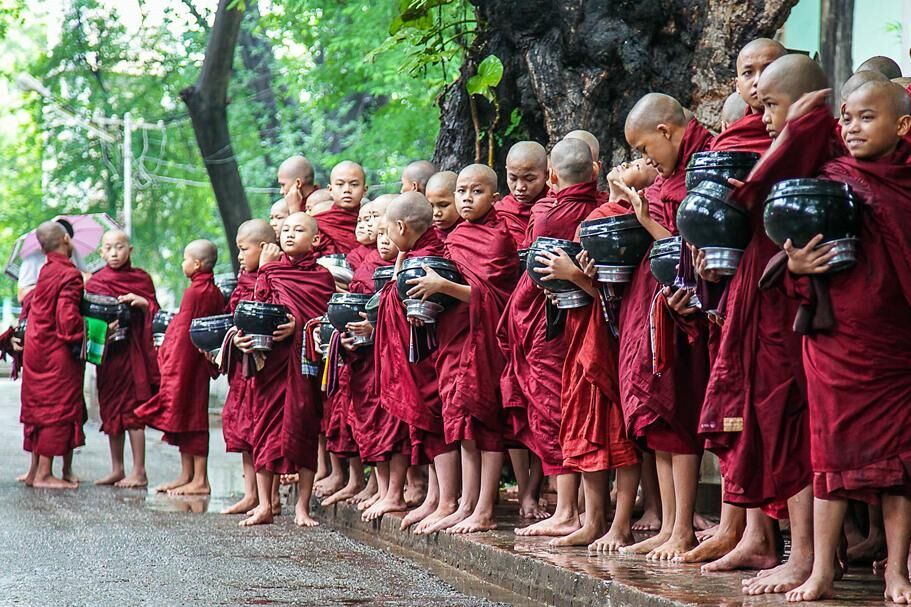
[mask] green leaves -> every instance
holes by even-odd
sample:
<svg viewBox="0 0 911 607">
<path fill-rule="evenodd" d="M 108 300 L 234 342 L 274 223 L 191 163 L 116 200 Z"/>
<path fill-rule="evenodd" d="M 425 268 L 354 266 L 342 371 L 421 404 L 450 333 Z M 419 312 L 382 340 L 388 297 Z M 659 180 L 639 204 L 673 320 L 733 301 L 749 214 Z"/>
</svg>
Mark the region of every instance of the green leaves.
<svg viewBox="0 0 911 607">
<path fill-rule="evenodd" d="M 502 79 L 503 73 L 503 65 L 500 59 L 495 55 L 489 55 L 479 64 L 477 72 L 474 76 L 470 77 L 466 83 L 466 88 L 470 95 L 480 95 L 492 102 L 495 98 L 495 89 Z"/>
</svg>

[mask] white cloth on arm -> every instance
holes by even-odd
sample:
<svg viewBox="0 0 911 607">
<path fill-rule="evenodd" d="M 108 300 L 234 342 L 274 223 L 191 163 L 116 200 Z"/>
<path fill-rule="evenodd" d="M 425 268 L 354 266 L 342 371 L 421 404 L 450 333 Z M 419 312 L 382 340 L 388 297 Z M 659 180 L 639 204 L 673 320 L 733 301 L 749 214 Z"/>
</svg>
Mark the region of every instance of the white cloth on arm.
<svg viewBox="0 0 911 607">
<path fill-rule="evenodd" d="M 42 252 L 35 252 L 23 259 L 20 269 L 17 283 L 19 289 L 21 289 L 35 285 L 37 282 L 40 271 L 46 261 L 46 255 Z M 82 257 L 74 249 L 71 259 L 79 270 L 85 272 L 89 271 Z"/>
</svg>

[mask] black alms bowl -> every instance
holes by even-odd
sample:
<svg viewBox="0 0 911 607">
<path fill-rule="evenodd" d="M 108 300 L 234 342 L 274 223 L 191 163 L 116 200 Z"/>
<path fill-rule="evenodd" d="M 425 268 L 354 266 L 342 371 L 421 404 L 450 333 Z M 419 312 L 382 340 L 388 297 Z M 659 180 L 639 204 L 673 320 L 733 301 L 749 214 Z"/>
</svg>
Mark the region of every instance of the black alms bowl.
<svg viewBox="0 0 911 607">
<path fill-rule="evenodd" d="M 519 260 L 520 267 L 524 268 L 527 264 L 528 248 L 524 249 L 520 249 L 517 251 Z"/>
<path fill-rule="evenodd" d="M 833 181 L 818 179 L 792 179 L 777 183 L 771 190 L 765 202 L 764 215 L 765 230 L 769 238 L 781 247 L 788 238 L 797 248 L 802 248 L 817 234 L 823 234 L 823 243 L 837 240 L 857 238 L 859 233 L 859 206 L 849 185 Z"/>
<path fill-rule="evenodd" d="M 223 294 L 225 301 L 230 300 L 231 296 L 236 288 L 238 283 L 236 275 L 231 274 L 223 274 L 216 276 L 214 280 L 216 285 Z"/>
<path fill-rule="evenodd" d="M 228 331 L 234 324 L 232 313 L 212 316 L 196 318 L 191 321 L 189 332 L 191 342 L 198 348 L 208 352 L 213 352 L 220 349 L 223 341 Z"/>
<path fill-rule="evenodd" d="M 162 343 L 168 326 L 175 315 L 175 312 L 166 310 L 159 310 L 153 317 L 152 323 L 153 343 L 158 348 Z"/>
<path fill-rule="evenodd" d="M 700 152 L 693 155 L 686 169 L 686 186 L 688 191 L 706 180 L 717 182 L 725 185 L 729 185 L 728 178 L 733 178 L 742 181 L 747 177 L 759 158 L 759 154 L 751 152 L 723 151 L 710 151 L 706 152 Z"/>
<path fill-rule="evenodd" d="M 234 325 L 246 335 L 266 338 L 263 343 L 271 348 L 271 338 L 274 331 L 281 325 L 289 322 L 287 316 L 289 312 L 286 306 L 282 305 L 242 300 L 237 305 L 234 315 Z"/>
<path fill-rule="evenodd" d="M 328 269 L 336 281 L 347 284 L 353 279 L 353 271 L 344 254 L 328 254 L 317 259 L 317 263 Z"/>
<path fill-rule="evenodd" d="M 319 334 L 321 345 L 320 350 L 324 355 L 328 352 L 330 341 L 335 329 L 329 320 L 327 315 L 320 317 Z"/>
<path fill-rule="evenodd" d="M 728 202 L 732 187 L 711 181 L 703 181 L 689 191 L 679 206 L 677 214 L 677 228 L 685 241 L 699 248 L 724 248 L 743 250 L 749 242 L 751 236 L 748 216 L 744 210 Z"/>
<path fill-rule="evenodd" d="M 573 282 L 562 280 L 555 280 L 541 281 L 542 275 L 534 270 L 543 266 L 535 259 L 544 252 L 556 253 L 557 249 L 562 249 L 575 263 L 575 259 L 582 249 L 582 245 L 572 241 L 547 237 L 538 237 L 529 249 L 526 266 L 527 273 L 534 283 L 547 290 L 557 293 L 563 292 L 578 291 L 578 287 Z"/>
<path fill-rule="evenodd" d="M 356 293 L 337 293 L 332 295 L 329 301 L 327 315 L 329 321 L 335 329 L 341 332 L 345 332 L 347 323 L 361 322 L 363 319 L 359 314 L 365 311 L 365 307 L 373 295 Z"/>
<path fill-rule="evenodd" d="M 597 265 L 620 266 L 635 266 L 641 262 L 653 240 L 649 233 L 643 228 L 634 214 L 628 214 L 582 221 L 580 229 L 580 243 Z"/>
<path fill-rule="evenodd" d="M 407 281 L 414 278 L 423 277 L 426 273 L 422 266 L 427 265 L 443 278 L 461 284 L 465 283 L 456 265 L 451 261 L 441 257 L 427 256 L 425 257 L 416 257 L 405 260 L 397 277 L 397 289 L 399 297 L 404 301 L 411 299 L 406 293 L 415 285 L 408 285 Z M 450 296 L 437 293 L 430 296 L 426 300 L 444 307 L 451 305 L 457 301 Z"/>
<path fill-rule="evenodd" d="M 14 332 L 14 336 L 22 342 L 24 343 L 27 327 L 27 318 L 21 320 L 18 325 Z"/>
<path fill-rule="evenodd" d="M 376 292 L 379 292 L 392 277 L 394 273 L 394 266 L 382 266 L 384 267 L 379 267 L 374 270 L 373 277 L 374 288 Z"/>
<path fill-rule="evenodd" d="M 376 326 L 378 319 L 378 311 L 380 299 L 380 294 L 376 292 L 368 301 L 365 306 L 365 311 L 367 315 L 367 319 L 372 325 Z"/>
<path fill-rule="evenodd" d="M 649 256 L 650 263 L 650 267 L 652 274 L 659 283 L 666 286 L 672 286 L 675 280 L 681 252 L 682 240 L 681 236 L 672 236 L 672 237 L 661 239 L 654 242 Z"/>
<path fill-rule="evenodd" d="M 116 297 L 86 292 L 80 304 L 80 311 L 82 315 L 101 320 L 109 323 L 118 320 L 123 328 L 128 325 L 130 320 L 130 308 L 127 304 L 118 302 Z"/>
</svg>

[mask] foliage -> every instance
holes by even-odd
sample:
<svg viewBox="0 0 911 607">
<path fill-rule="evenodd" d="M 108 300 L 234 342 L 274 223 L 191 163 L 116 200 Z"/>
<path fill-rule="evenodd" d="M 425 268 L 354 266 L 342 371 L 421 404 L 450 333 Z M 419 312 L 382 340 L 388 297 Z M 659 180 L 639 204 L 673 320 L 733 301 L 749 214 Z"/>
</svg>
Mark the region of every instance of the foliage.
<svg viewBox="0 0 911 607">
<path fill-rule="evenodd" d="M 494 108 L 494 115 L 486 129 L 486 134 L 488 145 L 487 165 L 492 167 L 494 162 L 496 131 L 500 118 L 500 105 L 495 89 L 502 80 L 504 67 L 501 60 L 495 55 L 489 55 L 479 63 L 476 73 L 466 81 L 466 88 L 470 96 L 470 106 L 472 119 L 475 130 L 475 162 L 481 162 L 481 155 L 480 148 L 483 135 L 475 99 L 475 96 L 480 96 L 486 99 Z M 515 131 L 521 119 L 521 113 L 513 111 L 510 117 L 509 132 Z"/>
</svg>

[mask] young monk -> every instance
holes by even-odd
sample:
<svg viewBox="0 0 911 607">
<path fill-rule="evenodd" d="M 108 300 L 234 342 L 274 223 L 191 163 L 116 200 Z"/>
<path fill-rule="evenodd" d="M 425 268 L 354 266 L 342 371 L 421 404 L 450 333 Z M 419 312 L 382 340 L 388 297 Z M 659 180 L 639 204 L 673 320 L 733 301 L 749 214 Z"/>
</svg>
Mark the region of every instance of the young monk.
<svg viewBox="0 0 911 607">
<path fill-rule="evenodd" d="M 457 284 L 428 269 L 425 277 L 412 279 L 408 296 L 424 299 L 436 293 L 444 293 L 457 299 L 463 304 L 453 306 L 441 317 L 438 332 L 439 347 L 436 359 L 437 373 L 443 405 L 444 434 L 447 443 L 461 443 L 461 500 L 456 511 L 418 530 L 428 533 L 448 529 L 455 533 L 472 533 L 496 528 L 494 513 L 503 461 L 502 412 L 498 389 L 499 377 L 505 362 L 495 340 L 496 325 L 518 278 L 518 259 L 514 242 L 506 227 L 500 222 L 494 205 L 498 198 L 496 173 L 486 165 L 474 164 L 462 170 L 458 176 L 455 188 L 459 215 L 463 220 L 445 242 L 447 256 L 456 264 L 467 284 Z M 437 462 L 437 476 L 440 480 L 452 478 L 457 484 L 459 462 L 447 460 Z M 444 465 L 454 469 L 443 472 Z M 436 518 L 432 515 L 426 521 Z"/>
<path fill-rule="evenodd" d="M 318 437 L 320 426 L 316 400 L 318 392 L 314 377 L 301 374 L 302 330 L 297 330 L 312 318 L 322 315 L 335 288 L 331 273 L 316 262 L 313 250 L 318 231 L 316 220 L 302 211 L 290 214 L 282 226 L 281 249 L 271 243 L 263 246 L 254 294 L 255 301 L 284 305 L 290 310 L 289 322 L 278 327 L 273 335 L 274 343 L 253 380 L 254 417 L 253 454 L 259 504 L 239 525 L 246 526 L 273 523 L 271 499 L 275 474 L 297 473 L 299 497 L 295 509 L 295 523 L 299 526 L 317 526 L 310 514 L 310 500 L 317 459 Z M 244 352 L 252 352 L 252 337 L 239 332 L 234 339 L 234 345 Z"/>
<path fill-rule="evenodd" d="M 152 279 L 144 270 L 132 266 L 131 257 L 133 248 L 126 234 L 118 229 L 104 234 L 101 241 L 101 255 L 107 265 L 93 275 L 86 284 L 86 290 L 91 293 L 112 296 L 131 307 L 131 318 L 127 340 L 108 343 L 102 365 L 97 367 L 97 382 L 102 431 L 108 435 L 112 464 L 112 474 L 96 481 L 97 485 L 113 485 L 123 488 L 140 488 L 148 485 L 145 467 L 145 429 L 135 414 L 136 407 L 151 398 L 160 381 L 156 352 L 152 343 L 151 321 L 159 308 Z M 125 475 L 124 462 L 125 433 L 129 435 L 134 467 L 129 475 Z"/>
<path fill-rule="evenodd" d="M 749 106 L 743 99 L 739 92 L 734 92 L 727 97 L 722 107 L 720 116 L 721 122 L 721 132 L 726 131 L 732 124 L 745 116 L 749 110 Z"/>
<path fill-rule="evenodd" d="M 28 336 L 24 341 L 20 420 L 24 427 L 24 448 L 38 458 L 34 469 L 29 471 L 24 483 L 37 488 L 56 489 L 75 489 L 79 484 L 53 475 L 53 457 L 71 457 L 73 450 L 85 443 L 83 428 L 85 408 L 82 391 L 84 365 L 80 356 L 84 333 L 83 320 L 79 310 L 83 286 L 82 276 L 70 259 L 73 247 L 69 236 L 63 226 L 55 222 L 43 222 L 35 232 L 46 260 L 31 296 L 28 318 Z"/>
<path fill-rule="evenodd" d="M 693 522 L 695 497 L 702 446 L 696 435 L 699 413 L 708 371 L 708 354 L 704 336 L 691 344 L 675 322 L 670 323 L 668 338 L 653 345 L 649 321 L 654 306 L 659 316 L 665 313 L 656 282 L 644 262 L 635 273 L 621 303 L 620 325 L 620 380 L 622 404 L 629 434 L 655 453 L 662 506 L 662 526 L 657 536 L 620 550 L 626 552 L 647 554 L 650 559 L 668 560 L 696 546 Z M 646 200 L 626 187 L 626 193 L 641 223 L 656 240 L 667 237 L 676 229 L 676 210 L 685 195 L 685 168 L 693 154 L 707 148 L 712 136 L 694 119 L 688 120 L 679 102 L 666 95 L 651 92 L 638 101 L 627 116 L 625 132 L 628 143 L 657 170 L 662 179 Z M 682 288 L 679 294 L 669 297 L 667 304 L 672 310 L 689 291 Z"/>
<path fill-rule="evenodd" d="M 426 192 L 426 186 L 429 179 L 437 172 L 437 168 L 430 162 L 425 160 L 418 160 L 408 164 L 403 171 L 401 179 L 402 184 L 401 193 L 416 192 L 423 194 Z"/>
<path fill-rule="evenodd" d="M 856 266 L 827 277 L 834 320 L 826 330 L 811 330 L 803 337 L 803 355 L 809 401 L 814 501 L 814 557 L 811 577 L 787 594 L 788 601 L 818 600 L 831 594 L 836 573 L 834 564 L 848 498 L 882 502 L 888 552 L 885 598 L 893 603 L 908 604 L 911 598 L 907 557 L 911 540 L 911 485 L 904 461 L 911 448 L 906 430 L 911 419 L 911 380 L 907 372 L 911 354 L 908 340 L 911 335 L 911 242 L 904 227 L 911 219 L 911 147 L 903 139 L 911 129 L 911 100 L 901 87 L 890 82 L 869 82 L 848 96 L 841 118 L 841 133 L 847 152 L 824 164 L 818 176 L 848 184 L 861 202 L 861 252 Z M 796 277 L 825 274 L 832 256 L 831 246 L 819 246 L 821 234 L 801 250 L 785 242 L 789 271 Z M 785 145 L 798 146 L 811 136 L 794 119 L 785 129 L 794 130 Z M 795 278 L 789 288 L 806 303 L 818 303 L 809 299 L 808 279 Z"/>
<path fill-rule="evenodd" d="M 269 218 L 269 223 L 275 234 L 276 239 L 279 237 L 281 229 L 281 225 L 289 214 L 288 205 L 284 199 L 281 199 L 274 202 L 270 209 Z"/>
<path fill-rule="evenodd" d="M 855 72 L 855 73 L 867 70 L 875 71 L 883 74 L 886 78 L 891 80 L 902 76 L 901 68 L 893 59 L 883 56 L 874 56 L 862 62 Z"/>
<path fill-rule="evenodd" d="M 228 376 L 229 387 L 222 413 L 222 428 L 227 452 L 241 453 L 244 484 L 244 495 L 239 501 L 222 511 L 222 514 L 245 514 L 258 505 L 255 471 L 252 459 L 253 429 L 254 414 L 252 389 L 255 360 L 241 352 L 229 352 L 222 350 L 220 367 Z M 258 218 L 244 222 L 238 229 L 236 240 L 241 271 L 238 275 L 237 285 L 229 300 L 229 310 L 232 314 L 241 300 L 253 300 L 254 288 L 258 274 L 260 256 L 264 245 L 276 242 L 270 224 Z M 228 340 L 225 348 L 233 348 L 233 340 Z"/>
<path fill-rule="evenodd" d="M 533 205 L 547 194 L 547 179 L 548 175 L 547 152 L 540 143 L 532 141 L 521 141 L 511 146 L 506 159 L 506 169 L 507 183 L 510 193 L 494 205 L 498 214 L 511 233 L 517 248 L 523 244 Z"/>
<path fill-rule="evenodd" d="M 279 184 L 281 193 L 286 202 L 289 212 L 296 212 L 304 210 L 308 198 L 320 188 L 314 181 L 314 171 L 313 166 L 308 159 L 300 155 L 294 155 L 282 162 L 277 171 L 277 180 Z"/>
<path fill-rule="evenodd" d="M 507 360 L 500 384 L 507 417 L 508 431 L 542 459 L 544 474 L 556 476 L 557 504 L 554 516 L 515 531 L 520 535 L 566 536 L 580 528 L 577 505 L 578 479 L 574 471 L 564 466 L 559 441 L 561 408 L 560 401 L 562 367 L 566 354 L 566 342 L 562 333 L 549 340 L 547 301 L 545 293 L 524 272 L 511 296 L 498 330 L 500 345 Z M 556 192 L 556 199 L 542 199 L 534 206 L 525 245 L 530 245 L 540 236 L 568 239 L 574 238 L 579 223 L 598 206 L 596 185 L 590 147 L 579 139 L 569 138 L 558 143 L 551 152 L 550 180 Z"/>
<path fill-rule="evenodd" d="M 577 139 L 582 141 L 587 144 L 590 150 L 593 166 L 593 171 L 596 181 L 600 174 L 602 165 L 600 158 L 600 143 L 596 136 L 590 132 L 585 130 L 575 130 L 565 134 L 564 139 Z"/>
<path fill-rule="evenodd" d="M 445 241 L 448 236 L 462 221 L 456 205 L 455 193 L 457 174 L 451 171 L 436 172 L 427 182 L 426 189 L 426 196 L 433 209 L 433 226 L 441 240 Z"/>
<path fill-rule="evenodd" d="M 214 282 L 213 268 L 217 260 L 217 248 L 209 240 L 194 240 L 184 250 L 182 266 L 185 276 L 190 279 L 190 285 L 184 292 L 179 310 L 168 326 L 165 339 L 158 352 L 161 383 L 158 393 L 137 408 L 135 413 L 140 422 L 163 432 L 163 441 L 178 447 L 181 455 L 181 471 L 176 480 L 157 486 L 155 492 L 166 492 L 170 495 L 206 495 L 211 493 L 206 470 L 209 446 L 208 413 L 210 379 L 217 377 L 217 371 L 191 342 L 189 335 L 189 325 L 194 318 L 212 316 L 223 312 L 225 308 L 224 297 Z"/>
<path fill-rule="evenodd" d="M 318 257 L 332 253 L 347 253 L 357 246 L 355 234 L 358 212 L 362 200 L 367 191 L 365 172 L 359 164 L 351 161 L 343 161 L 333 167 L 330 178 L 329 192 L 333 202 L 332 206 L 324 212 L 311 211 L 312 215 L 319 215 L 320 238 L 313 253 Z"/>
<path fill-rule="evenodd" d="M 419 345 L 412 342 L 412 332 L 417 340 L 425 337 L 423 328 L 410 329 L 393 279 L 382 289 L 376 327 L 374 352 L 380 402 L 387 411 L 408 425 L 412 449 L 411 462 L 414 466 L 439 463 L 446 459 L 458 460 L 458 443 L 446 443 L 442 412 L 433 355 L 424 356 L 415 362 L 409 362 L 409 347 Z M 399 260 L 416 257 L 445 255 L 443 245 L 432 226 L 432 209 L 425 195 L 412 191 L 398 196 L 386 209 L 387 234 L 400 251 Z M 436 479 L 435 465 L 430 467 L 427 494 L 421 506 L 407 515 L 402 524 L 403 528 L 422 521 L 433 514 L 437 520 L 453 513 L 457 507 L 458 493 L 451 490 L 459 481 L 448 478 Z M 453 469 L 445 465 L 440 467 L 444 474 Z"/>
</svg>

